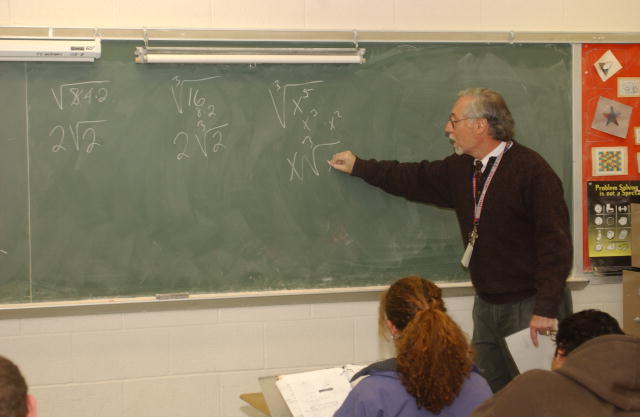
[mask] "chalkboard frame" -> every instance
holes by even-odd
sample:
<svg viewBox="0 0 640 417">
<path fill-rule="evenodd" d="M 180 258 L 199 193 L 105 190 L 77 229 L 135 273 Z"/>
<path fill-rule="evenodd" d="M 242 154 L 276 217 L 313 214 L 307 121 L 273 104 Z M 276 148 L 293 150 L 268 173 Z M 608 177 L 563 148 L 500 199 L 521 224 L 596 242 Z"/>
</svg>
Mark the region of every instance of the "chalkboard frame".
<svg viewBox="0 0 640 417">
<path fill-rule="evenodd" d="M 95 297 L 87 297 L 83 295 L 77 297 L 73 295 L 65 294 L 61 297 L 55 298 L 57 297 L 41 299 L 34 297 L 33 292 L 33 287 L 34 283 L 31 278 L 29 281 L 29 290 L 28 288 L 29 295 L 23 299 L 17 301 L 24 302 L 28 302 L 41 301 L 45 302 L 48 300 L 63 299 L 63 302 L 74 302 L 80 300 L 90 299 Z M 360 185 L 356 185 L 354 182 L 350 182 L 348 186 L 344 187 L 356 187 L 359 193 L 366 192 L 364 193 L 369 193 L 368 187 Z M 406 157 L 412 152 L 408 149 L 404 149 L 399 152 L 398 158 Z M 336 288 L 330 285 L 323 288 L 318 288 L 321 290 L 332 291 Z M 448 104 L 442 104 L 442 112 L 447 113 L 448 111 Z M 367 288 L 371 286 L 369 285 L 359 286 L 347 287 L 348 288 Z M 105 48 L 105 59 L 109 59 L 109 52 L 108 48 Z M 181 294 L 185 291 L 170 291 L 167 293 L 174 294 Z M 282 288 L 282 290 L 289 290 L 294 291 L 302 288 Z M 131 299 L 141 294 L 130 294 Z M 128 294 L 121 294 L 118 298 L 127 297 Z M 571 193 L 571 187 L 567 187 L 567 193 Z M 153 296 L 155 292 L 147 292 L 148 295 Z M 369 48 L 369 45 L 360 45 L 364 47 Z M 447 212 L 446 216 L 451 216 L 453 215 Z M 207 293 L 200 291 L 195 291 L 198 293 Z M 248 289 L 247 293 L 251 293 L 252 291 Z M 467 281 L 465 280 L 459 281 L 464 283 Z M 350 180 L 339 180 L 346 182 Z M 265 293 L 269 291 L 268 289 L 265 289 Z M 440 146 L 439 151 L 441 152 L 442 148 Z M 230 291 L 222 291 L 222 293 L 228 292 Z M 99 298 L 105 298 L 103 297 L 96 297 Z M 447 47 L 451 47 L 448 44 Z M 502 47 L 507 47 L 505 46 L 499 46 Z M 47 64 L 50 65 L 55 65 L 53 64 Z M 370 155 L 373 156 L 378 156 L 376 155 Z M 239 295 L 242 291 L 238 293 Z M 568 59 L 570 60 L 570 56 Z M 29 268 L 31 269 L 31 265 Z"/>
</svg>

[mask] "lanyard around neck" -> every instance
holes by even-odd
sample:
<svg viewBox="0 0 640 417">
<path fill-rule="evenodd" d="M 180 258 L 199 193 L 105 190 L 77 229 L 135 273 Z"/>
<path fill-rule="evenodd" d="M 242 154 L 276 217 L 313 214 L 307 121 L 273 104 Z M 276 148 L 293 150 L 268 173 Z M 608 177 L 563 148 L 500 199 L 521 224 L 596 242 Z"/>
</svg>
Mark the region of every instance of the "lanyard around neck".
<svg viewBox="0 0 640 417">
<path fill-rule="evenodd" d="M 476 201 L 477 176 L 474 175 L 472 181 L 472 187 L 474 202 L 474 220 L 473 220 L 475 227 L 479 224 L 485 196 L 490 184 L 505 153 L 509 150 L 513 143 L 514 142 L 509 141 L 500 154 L 496 159 L 483 185 L 482 191 L 479 198 Z"/>
</svg>

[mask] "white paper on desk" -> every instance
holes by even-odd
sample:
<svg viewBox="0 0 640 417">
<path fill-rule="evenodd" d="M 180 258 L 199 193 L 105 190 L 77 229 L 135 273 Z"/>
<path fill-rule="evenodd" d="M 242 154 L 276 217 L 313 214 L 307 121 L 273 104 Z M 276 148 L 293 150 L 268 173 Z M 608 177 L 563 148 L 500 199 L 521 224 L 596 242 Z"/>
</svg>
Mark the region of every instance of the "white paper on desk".
<svg viewBox="0 0 640 417">
<path fill-rule="evenodd" d="M 356 381 L 352 382 L 351 381 L 352 379 L 355 374 L 361 370 L 365 368 L 365 367 L 366 366 L 362 365 L 347 364 L 342 366 L 342 368 L 343 376 L 349 381 L 352 389 Z M 362 377 L 358 378 L 361 379 Z"/>
<path fill-rule="evenodd" d="M 539 346 L 536 348 L 531 340 L 530 331 L 529 327 L 506 337 L 505 340 L 520 374 L 532 369 L 537 369 L 550 370 L 551 364 L 555 350 L 555 345 L 550 336 L 538 335 L 538 340 Z"/>
<path fill-rule="evenodd" d="M 279 377 L 276 384 L 294 417 L 332 417 L 335 412 L 342 404 L 351 389 L 348 376 L 343 367 L 338 367 L 302 373 L 285 375 Z"/>
</svg>

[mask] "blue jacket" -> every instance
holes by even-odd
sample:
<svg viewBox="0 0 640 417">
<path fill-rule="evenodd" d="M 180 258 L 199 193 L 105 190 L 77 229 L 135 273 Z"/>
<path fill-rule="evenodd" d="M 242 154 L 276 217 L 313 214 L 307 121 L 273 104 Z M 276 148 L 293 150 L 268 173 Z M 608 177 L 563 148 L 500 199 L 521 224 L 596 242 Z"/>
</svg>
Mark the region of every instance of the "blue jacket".
<svg viewBox="0 0 640 417">
<path fill-rule="evenodd" d="M 333 417 L 431 417 L 436 415 L 424 408 L 418 409 L 415 398 L 407 392 L 395 370 L 395 359 L 375 363 L 364 369 L 354 376 L 354 380 L 363 375 L 368 375 L 357 384 L 349 394 L 342 405 L 335 413 Z M 474 409 L 492 395 L 491 389 L 484 378 L 474 368 L 464 383 L 458 396 L 453 403 L 443 409 L 437 416 L 441 417 L 468 417 Z"/>
</svg>

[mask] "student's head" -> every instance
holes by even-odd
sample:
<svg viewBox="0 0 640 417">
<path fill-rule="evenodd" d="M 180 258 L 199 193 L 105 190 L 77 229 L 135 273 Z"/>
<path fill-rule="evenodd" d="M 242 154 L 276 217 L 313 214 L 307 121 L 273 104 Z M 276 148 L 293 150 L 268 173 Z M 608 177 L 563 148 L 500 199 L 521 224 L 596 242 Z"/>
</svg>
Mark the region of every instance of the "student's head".
<svg viewBox="0 0 640 417">
<path fill-rule="evenodd" d="M 27 386 L 25 380 L 17 366 L 5 357 L 0 356 L 0 417 L 35 417 L 35 401 L 33 397 L 27 393 Z"/>
<path fill-rule="evenodd" d="M 485 88 L 471 88 L 459 91 L 458 98 L 468 97 L 472 98 L 468 103 L 463 117 L 486 119 L 489 126 L 489 135 L 495 139 L 502 141 L 508 141 L 513 139 L 515 134 L 514 129 L 515 123 L 504 99 L 501 94 L 493 90 Z"/>
<path fill-rule="evenodd" d="M 416 276 L 410 276 L 400 279 L 392 284 L 388 290 L 383 293 L 380 306 L 380 315 L 381 323 L 394 326 L 396 331 L 390 329 L 392 335 L 404 329 L 417 313 L 427 308 L 434 308 L 446 312 L 440 288 L 430 281 Z"/>
<path fill-rule="evenodd" d="M 446 406 L 452 403 L 458 394 L 472 366 L 472 355 L 465 335 L 454 321 L 447 315 L 440 288 L 428 280 L 415 276 L 408 276 L 397 281 L 382 295 L 380 309 L 380 322 L 387 327 L 394 338 L 397 354 L 397 371 L 403 384 L 409 393 L 415 397 L 418 407 L 423 407 L 434 413 L 438 413 Z"/>
<path fill-rule="evenodd" d="M 556 350 L 552 364 L 552 369 L 556 369 L 562 366 L 567 356 L 574 350 L 585 342 L 599 336 L 611 334 L 624 334 L 616 320 L 608 314 L 598 310 L 591 309 L 578 312 L 567 317 L 558 324 L 558 331 L 555 337 L 556 346 Z"/>
</svg>

